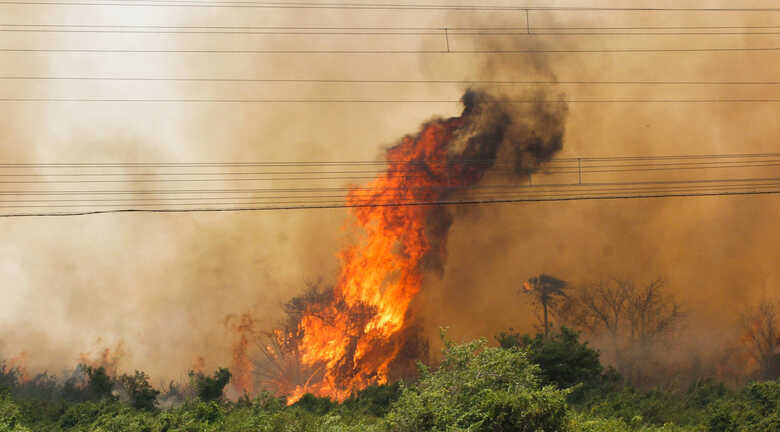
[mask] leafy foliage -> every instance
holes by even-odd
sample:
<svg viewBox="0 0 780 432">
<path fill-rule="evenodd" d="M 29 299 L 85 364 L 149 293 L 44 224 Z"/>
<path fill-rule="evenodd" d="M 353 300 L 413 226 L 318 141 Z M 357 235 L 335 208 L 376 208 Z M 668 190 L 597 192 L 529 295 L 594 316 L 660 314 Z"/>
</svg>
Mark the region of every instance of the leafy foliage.
<svg viewBox="0 0 780 432">
<path fill-rule="evenodd" d="M 91 394 L 92 397 L 97 399 L 108 398 L 112 398 L 113 383 L 111 377 L 107 374 L 106 369 L 102 366 L 96 368 L 94 367 L 81 365 L 83 366 L 80 366 L 85 372 L 88 378 L 87 384 L 87 388 Z"/>
<path fill-rule="evenodd" d="M 470 343 L 457 345 L 447 342 L 442 363 L 435 372 L 423 366 L 420 382 L 414 387 L 403 387 L 401 396 L 387 417 L 394 430 L 401 432 L 470 430 L 468 431 L 535 431 L 539 430 L 566 431 L 566 417 L 565 392 L 549 386 L 542 387 L 538 367 L 530 363 L 526 352 L 516 349 L 488 348 L 483 338 Z"/>
<path fill-rule="evenodd" d="M 206 376 L 200 372 L 190 371 L 189 375 L 193 386 L 199 399 L 206 402 L 214 401 L 222 397 L 225 386 L 230 382 L 231 374 L 227 368 L 219 368 L 214 374 L 213 376 Z"/>
<path fill-rule="evenodd" d="M 376 417 L 384 417 L 389 411 L 392 405 L 397 401 L 401 394 L 401 387 L 400 382 L 388 385 L 370 386 L 354 395 L 345 401 L 343 405 L 349 409 L 360 413 L 364 415 L 368 415 Z"/>
<path fill-rule="evenodd" d="M 144 372 L 136 371 L 134 375 L 123 375 L 118 378 L 118 384 L 129 398 L 133 407 L 140 410 L 151 410 L 155 408 L 157 404 L 156 398 L 161 393 L 149 384 L 149 378 Z"/>
<path fill-rule="evenodd" d="M 776 431 L 780 430 L 780 380 L 759 382 L 750 384 L 734 397 L 720 400 L 713 406 L 708 422 L 709 430 L 713 432 L 735 432 L 739 431 L 750 432 Z"/>
<path fill-rule="evenodd" d="M 192 393 L 170 384 L 168 392 L 181 398 L 181 403 L 155 406 L 161 396 L 143 372 L 112 378 L 99 369 L 80 367 L 56 387 L 55 398 L 42 391 L 23 390 L 27 384 L 6 378 L 6 390 L 0 390 L 0 432 L 322 432 L 455 432 L 459 431 L 608 432 L 760 432 L 780 430 L 780 381 L 755 382 L 735 392 L 712 380 L 701 380 L 682 391 L 637 390 L 598 365 L 598 353 L 579 341 L 577 333 L 564 328 L 547 338 L 507 333 L 498 336 L 502 347 L 488 347 L 485 339 L 463 344 L 445 343 L 442 362 L 435 368 L 421 366 L 421 377 L 417 382 L 375 386 L 363 390 L 342 403 L 308 395 L 287 407 L 284 398 L 264 391 L 254 398 L 232 402 L 220 397 L 230 375 L 226 369 L 219 369 L 211 376 L 192 374 Z M 573 400 L 571 395 L 579 390 L 580 396 Z M 44 376 L 38 383 L 51 382 Z"/>
<path fill-rule="evenodd" d="M 7 394 L 0 393 L 0 432 L 29 432 L 29 429 L 21 425 L 22 419 L 21 413 L 18 407 L 10 398 Z"/>
<path fill-rule="evenodd" d="M 545 339 L 541 333 L 532 338 L 532 336 L 501 332 L 496 338 L 502 348 L 523 348 L 527 350 L 529 360 L 540 367 L 544 384 L 553 384 L 561 388 L 568 388 L 580 383 L 593 383 L 601 378 L 603 370 L 599 360 L 599 353 L 584 343 L 579 343 L 579 335 L 576 331 L 563 327 L 558 332 Z"/>
</svg>

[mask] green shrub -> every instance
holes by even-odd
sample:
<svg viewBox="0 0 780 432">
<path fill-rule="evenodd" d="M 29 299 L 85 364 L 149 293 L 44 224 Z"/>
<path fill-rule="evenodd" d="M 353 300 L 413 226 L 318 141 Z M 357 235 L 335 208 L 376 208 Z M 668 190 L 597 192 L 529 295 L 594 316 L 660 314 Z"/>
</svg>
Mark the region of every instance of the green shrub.
<svg viewBox="0 0 780 432">
<path fill-rule="evenodd" d="M 149 378 L 144 372 L 136 371 L 134 375 L 123 375 L 119 377 L 117 381 L 119 386 L 128 396 L 133 407 L 140 410 L 151 410 L 155 408 L 157 404 L 156 398 L 161 393 L 152 387 L 149 382 Z"/>
<path fill-rule="evenodd" d="M 21 425 L 22 416 L 18 407 L 10 398 L 7 394 L 0 393 L 0 432 L 29 432 L 29 429 Z"/>
<path fill-rule="evenodd" d="M 198 397 L 203 401 L 207 402 L 219 399 L 222 397 L 225 386 L 230 382 L 231 374 L 227 368 L 219 368 L 214 374 L 213 376 L 207 376 L 200 372 L 189 371 L 189 374 L 192 385 L 195 390 Z"/>
<path fill-rule="evenodd" d="M 308 393 L 304 395 L 296 402 L 291 406 L 299 408 L 316 415 L 323 415 L 331 411 L 336 405 L 331 399 L 324 397 L 318 397 Z"/>
<path fill-rule="evenodd" d="M 707 423 L 710 431 L 715 432 L 753 432 L 780 431 L 780 380 L 757 382 L 748 385 L 734 397 L 721 399 L 710 408 L 710 415 Z"/>
<path fill-rule="evenodd" d="M 401 390 L 400 382 L 386 385 L 370 386 L 353 395 L 348 399 L 344 401 L 343 406 L 350 410 L 359 412 L 359 413 L 376 417 L 383 417 L 389 412 L 391 405 L 400 398 Z"/>
<path fill-rule="evenodd" d="M 399 432 L 446 431 L 468 430 L 473 432 L 484 431 L 498 432 L 503 431 L 565 431 L 567 426 L 565 398 L 567 393 L 550 386 L 542 387 L 537 366 L 530 363 L 526 352 L 517 348 L 511 349 L 492 348 L 486 347 L 486 340 L 481 339 L 459 346 L 446 341 L 443 362 L 435 373 L 421 365 L 421 378 L 417 385 L 410 387 L 402 386 L 400 397 L 387 417 L 392 429 Z"/>
<path fill-rule="evenodd" d="M 87 388 L 89 391 L 91 399 L 97 399 L 112 398 L 113 385 L 113 381 L 107 373 L 105 368 L 102 366 L 96 368 L 89 366 L 79 365 L 83 369 L 87 376 Z"/>
<path fill-rule="evenodd" d="M 526 349 L 531 362 L 540 366 L 543 383 L 556 385 L 560 388 L 568 388 L 580 383 L 595 383 L 602 376 L 603 368 L 600 363 L 598 351 L 590 348 L 586 342 L 579 342 L 579 335 L 576 331 L 563 327 L 557 332 L 545 338 L 543 334 L 538 334 L 532 338 L 526 334 L 522 336 L 516 333 L 500 333 L 496 338 L 502 348 L 522 347 Z"/>
<path fill-rule="evenodd" d="M 581 414 L 576 414 L 571 416 L 571 420 L 570 427 L 573 432 L 706 432 L 702 427 L 686 426 L 681 426 L 669 423 L 659 426 L 643 424 L 641 417 L 636 417 L 628 422 L 622 419 L 612 418 L 589 417 Z"/>
</svg>

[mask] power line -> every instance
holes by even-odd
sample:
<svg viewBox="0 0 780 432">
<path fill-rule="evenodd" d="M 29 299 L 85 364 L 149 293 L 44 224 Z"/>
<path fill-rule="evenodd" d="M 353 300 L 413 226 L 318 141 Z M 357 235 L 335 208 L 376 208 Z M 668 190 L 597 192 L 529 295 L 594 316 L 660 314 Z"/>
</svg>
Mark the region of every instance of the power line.
<svg viewBox="0 0 780 432">
<path fill-rule="evenodd" d="M 93 6 L 150 7 L 195 7 L 240 8 L 288 9 L 344 9 L 367 10 L 447 10 L 470 11 L 580 11 L 603 12 L 619 11 L 628 12 L 779 12 L 780 8 L 765 7 L 761 8 L 716 7 L 702 8 L 678 7 L 597 7 L 575 6 L 529 6 L 479 5 L 406 4 L 370 3 L 317 3 L 295 2 L 282 3 L 278 2 L 231 1 L 163 0 L 143 0 L 130 2 L 117 0 L 97 1 L 32 1 L 10 0 L 0 2 L 0 4 L 17 5 Z"/>
<path fill-rule="evenodd" d="M 195 82 L 248 82 L 271 83 L 311 83 L 334 84 L 461 84 L 484 85 L 632 85 L 780 85 L 780 81 L 699 81 L 677 80 L 649 81 L 637 81 L 623 80 L 613 81 L 567 80 L 553 81 L 531 80 L 449 80 L 379 79 L 302 79 L 280 78 L 228 78 L 206 77 L 130 77 L 108 76 L 99 77 L 85 76 L 46 76 L 17 75 L 13 76 L 0 76 L 0 80 L 62 80 L 85 81 L 172 81 Z"/>
<path fill-rule="evenodd" d="M 0 168 L 122 168 L 135 167 L 140 168 L 163 167 L 278 167 L 299 166 L 303 167 L 320 166 L 340 166 L 407 165 L 412 166 L 417 165 L 443 163 L 458 164 L 491 164 L 497 162 L 493 159 L 451 159 L 380 160 L 302 161 L 283 161 L 263 162 L 257 161 L 245 162 L 104 162 L 28 163 L 0 163 Z M 572 162 L 651 161 L 718 159 L 759 158 L 780 158 L 780 152 L 768 153 L 742 153 L 708 154 L 656 155 L 630 156 L 574 157 L 566 157 L 554 159 L 547 163 Z"/>
<path fill-rule="evenodd" d="M 329 30 L 338 31 L 416 31 L 447 32 L 496 31 L 527 32 L 528 26 L 481 26 L 477 27 L 469 26 L 235 26 L 213 25 L 193 25 L 189 26 L 171 25 L 160 25 L 102 24 L 72 24 L 0 23 L 0 27 L 23 28 L 42 28 L 46 29 L 55 28 L 74 29 L 72 28 L 106 29 L 197 30 L 274 30 L 285 31 L 306 30 L 325 31 Z M 755 30 L 780 29 L 780 25 L 772 25 L 752 26 L 748 25 L 730 26 L 659 26 L 531 26 L 532 29 L 549 31 L 584 30 Z"/>
<path fill-rule="evenodd" d="M 197 212 L 229 212 L 252 211 L 290 210 L 380 207 L 425 206 L 437 206 L 470 205 L 532 202 L 590 200 L 619 199 L 636 199 L 682 197 L 727 196 L 779 194 L 780 190 L 775 191 L 757 191 L 682 193 L 663 193 L 640 195 L 621 195 L 599 196 L 531 198 L 483 200 L 422 202 L 367 204 L 300 205 L 290 206 L 215 208 L 169 209 L 140 209 L 136 208 L 82 211 L 54 213 L 24 213 L 0 214 L 0 217 L 33 217 L 56 216 L 77 216 L 116 213 L 174 213 Z"/>
<path fill-rule="evenodd" d="M 97 190 L 66 190 L 48 191 L 40 190 L 8 191 L 4 190 L 0 191 L 0 195 L 16 196 L 33 195 L 39 196 L 48 195 L 152 195 L 175 194 L 209 194 L 290 193 L 346 192 L 353 193 L 373 192 L 374 188 L 356 187 L 294 187 L 272 188 L 230 189 L 191 189 Z M 652 186 L 701 185 L 738 184 L 743 183 L 747 186 L 753 184 L 780 181 L 780 177 L 750 177 L 743 178 L 698 179 L 694 180 L 654 180 L 642 181 L 566 183 L 528 185 L 512 184 L 493 184 L 468 187 L 470 191 L 499 190 L 539 190 L 545 188 L 624 186 Z M 407 185 L 400 188 L 384 188 L 390 190 L 445 191 L 459 189 L 457 185 L 413 186 Z"/>
<path fill-rule="evenodd" d="M 623 53 L 684 53 L 725 52 L 773 52 L 780 51 L 780 46 L 769 46 L 767 47 L 671 48 L 583 49 L 550 49 L 462 50 L 453 49 L 449 51 L 445 49 L 431 50 L 322 50 L 263 50 L 259 49 L 251 50 L 188 49 L 158 49 L 154 50 L 144 49 L 59 49 L 37 48 L 0 48 L 0 52 L 47 53 L 121 53 L 164 54 L 168 53 L 183 54 L 440 54 L 444 55 L 457 54 L 596 54 Z"/>
<path fill-rule="evenodd" d="M 22 213 L 15 213 L 1 216 L 52 215 L 70 215 L 135 212 L 232 211 L 396 206 L 411 205 L 445 205 L 487 203 L 637 198 L 688 196 L 749 195 L 777 193 L 780 186 L 780 177 L 684 180 L 541 184 L 534 185 L 498 184 L 463 188 L 458 186 L 410 186 L 397 189 L 389 188 L 376 192 L 372 188 L 350 187 L 234 189 L 144 190 L 140 191 L 124 190 L 107 191 L 85 190 L 61 191 L 0 191 L 2 195 L 14 196 L 57 195 L 70 195 L 77 198 L 49 198 L 0 200 L 0 208 L 44 209 L 63 208 L 91 208 L 85 211 Z M 630 162 L 638 160 L 694 160 L 682 164 L 699 163 L 704 158 L 739 157 L 745 159 L 765 157 L 773 154 L 748 154 L 744 155 L 700 155 L 587 158 L 591 161 L 606 160 L 626 160 Z M 430 192 L 439 195 L 455 192 L 468 194 L 464 199 L 447 201 L 421 200 L 409 196 L 425 196 Z M 202 196 L 208 194 L 228 194 L 261 193 L 269 195 L 257 196 Z M 108 195 L 108 198 L 84 198 L 85 195 Z M 171 194 L 198 194 L 198 196 L 168 196 Z M 321 195 L 323 193 L 342 192 L 336 195 Z M 168 206 L 197 208 L 159 208 Z M 143 199 L 137 195 L 152 196 Z M 123 194 L 130 198 L 117 198 Z M 579 161 L 584 158 L 568 158 Z M 109 207 L 123 207 L 115 210 Z M 167 195 L 161 197 L 151 195 Z"/>
<path fill-rule="evenodd" d="M 0 200 L 0 204 L 34 203 L 35 204 L 69 202 L 85 203 L 106 202 L 111 203 L 124 202 L 154 202 L 159 204 L 143 204 L 147 205 L 160 205 L 173 201 L 177 205 L 202 205 L 206 201 L 220 200 L 215 204 L 242 204 L 230 201 L 241 200 L 261 200 L 265 203 L 277 203 L 281 200 L 306 200 L 298 202 L 322 202 L 323 198 L 330 202 L 335 201 L 332 197 L 341 201 L 348 199 L 352 202 L 391 202 L 408 200 L 403 190 L 396 193 L 381 193 L 359 194 L 355 193 L 332 195 L 287 195 L 232 197 L 168 197 L 146 198 L 88 198 L 66 199 L 32 199 Z M 765 183 L 706 185 L 683 185 L 660 188 L 655 186 L 651 187 L 591 187 L 586 185 L 570 184 L 564 188 L 526 187 L 519 187 L 514 190 L 492 190 L 473 193 L 474 189 L 466 188 L 456 188 L 451 192 L 462 193 L 467 193 L 470 198 L 478 197 L 483 198 L 501 196 L 519 196 L 575 194 L 587 193 L 591 194 L 663 192 L 729 190 L 750 188 L 754 189 L 775 188 L 780 187 L 779 181 Z M 94 204 L 82 204 L 78 206 L 97 206 Z M 106 204 L 111 206 L 124 205 L 128 204 Z M 29 207 L 26 205 L 17 205 L 13 207 Z M 33 207 L 50 207 L 47 205 L 39 205 Z M 61 207 L 60 204 L 52 207 Z"/>
<path fill-rule="evenodd" d="M 281 98 L 269 99 L 226 99 L 214 98 L 210 99 L 180 98 L 159 98 L 155 99 L 147 98 L 0 98 L 0 102 L 45 102 L 84 103 L 189 103 L 279 103 L 336 104 L 373 104 L 396 103 L 421 104 L 426 103 L 461 103 L 460 99 L 321 99 L 285 99 Z M 724 103 L 773 103 L 780 102 L 780 98 L 719 98 L 697 99 L 637 99 L 522 99 L 488 102 L 498 104 L 504 103 L 513 104 L 547 104 L 580 103 L 588 104 L 599 103 L 705 103 L 709 104 Z"/>
<path fill-rule="evenodd" d="M 192 182 L 300 181 L 367 180 L 374 179 L 386 171 L 332 171 L 326 172 L 314 171 L 290 172 L 226 172 L 192 173 L 159 172 L 153 173 L 64 173 L 28 174 L 24 173 L 0 174 L 0 178 L 24 178 L 24 180 L 0 180 L 0 184 L 70 184 L 93 183 L 161 183 Z M 576 166 L 578 165 L 551 167 L 545 165 L 537 175 L 585 174 L 602 173 L 633 173 L 653 171 L 701 170 L 747 168 L 764 168 L 780 166 L 779 160 L 748 163 L 744 161 L 683 163 L 669 164 L 636 164 Z M 406 172 L 403 177 L 407 179 L 435 177 L 420 168 L 393 169 L 393 173 Z M 53 177 L 102 178 L 98 180 L 92 179 L 86 180 L 28 180 L 28 178 L 51 178 Z M 492 167 L 491 172 L 497 174 L 517 174 L 515 169 Z M 161 177 L 163 178 L 142 179 L 134 178 L 105 180 L 104 177 Z M 295 177 L 274 177 L 274 175 L 295 175 Z M 191 178 L 164 178 L 186 176 Z M 227 176 L 253 176 L 251 177 L 225 177 Z M 321 174 L 337 174 L 325 177 Z M 197 176 L 207 176 L 204 178 L 197 178 Z M 259 175 L 267 177 L 255 177 Z M 370 176 L 364 174 L 375 174 Z"/>
<path fill-rule="evenodd" d="M 780 26 L 724 27 L 605 27 L 588 29 L 583 27 L 485 27 L 481 28 L 435 27 L 331 27 L 259 26 L 206 26 L 92 25 L 16 24 L 0 24 L 0 32 L 27 33 L 72 33 L 117 34 L 171 34 L 268 35 L 377 35 L 400 36 L 492 36 L 522 36 L 526 37 L 545 36 L 609 36 L 698 35 L 778 35 Z"/>
</svg>

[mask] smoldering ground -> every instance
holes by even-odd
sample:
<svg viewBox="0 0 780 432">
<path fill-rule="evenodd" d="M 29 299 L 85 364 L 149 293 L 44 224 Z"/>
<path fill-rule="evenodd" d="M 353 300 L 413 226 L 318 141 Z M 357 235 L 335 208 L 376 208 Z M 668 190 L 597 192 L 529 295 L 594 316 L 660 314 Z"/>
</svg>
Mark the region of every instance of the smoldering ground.
<svg viewBox="0 0 780 432">
<path fill-rule="evenodd" d="M 340 210 L 215 214 L 97 216 L 80 218 L 0 220 L 0 266 L 5 294 L 0 322 L 3 357 L 27 350 L 34 368 L 56 370 L 72 365 L 82 352 L 95 351 L 99 336 L 110 346 L 123 340 L 128 354 L 124 367 L 148 370 L 154 378 L 177 378 L 199 356 L 205 356 L 208 369 L 229 363 L 230 349 L 223 322 L 226 315 L 250 310 L 271 325 L 281 317 L 281 302 L 302 290 L 307 280 L 334 278 L 339 265 L 335 254 L 348 240 L 341 229 L 348 214 Z M 533 315 L 517 290 L 524 279 L 542 271 L 577 283 L 617 273 L 644 280 L 662 276 L 692 311 L 692 323 L 711 333 L 734 326 L 737 308 L 776 290 L 775 197 L 767 196 L 515 204 L 455 209 L 442 276 L 428 278 L 416 306 L 434 340 L 437 327 L 451 325 L 450 337 L 461 338 L 489 335 L 508 326 L 531 330 Z M 447 104 L 263 105 L 23 104 L 3 107 L 1 156 L 7 161 L 52 162 L 155 161 L 378 160 L 386 148 L 433 116 L 456 116 L 458 105 Z M 215 61 L 189 56 L 112 57 L 109 61 L 88 57 L 51 56 L 44 61 L 17 53 L 2 53 L 4 64 L 20 74 L 180 75 L 398 79 L 597 80 L 691 80 L 772 79 L 775 57 L 735 52 L 695 57 L 683 53 L 530 55 L 447 54 L 343 55 L 336 61 L 324 55 L 236 56 Z M 772 152 L 778 129 L 771 104 L 570 104 L 562 157 Z M 347 85 L 191 84 L 131 84 L 107 88 L 88 83 L 43 84 L 22 82 L 1 87 L 14 95 L 76 95 L 213 96 L 274 95 L 305 98 L 349 97 L 415 99 L 455 99 L 468 85 Z M 195 11 L 169 16 L 87 12 L 80 19 L 121 24 L 175 23 L 197 25 L 218 18 L 231 25 L 322 23 L 322 15 L 311 12 L 304 16 L 221 11 L 212 16 Z M 688 97 L 764 95 L 769 90 L 720 85 L 690 86 L 555 86 L 544 97 Z M 427 25 L 445 22 L 463 25 L 517 25 L 522 17 L 497 13 L 477 20 L 469 13 L 404 15 L 400 12 L 388 15 L 327 14 L 333 25 Z M 671 38 L 539 38 L 538 46 L 675 48 L 684 42 Z M 527 47 L 527 40 L 516 36 L 509 45 L 482 38 L 452 37 L 451 48 L 467 49 L 471 43 Z M 535 24 L 588 23 L 590 17 L 537 12 Z M 22 16 L 30 22 L 73 22 L 67 13 L 42 9 Z M 770 18 L 732 15 L 722 25 L 759 25 Z M 501 86 L 499 92 L 513 98 L 529 94 L 526 88 Z M 84 39 L 63 41 L 53 34 L 35 43 L 84 43 Z M 236 47 L 234 40 L 206 40 L 218 48 Z M 440 47 L 442 40 L 430 38 L 410 46 Z M 698 36 L 686 44 L 713 44 L 717 41 Z M 171 46 L 195 47 L 204 41 L 176 41 Z M 757 46 L 762 42 L 750 38 L 729 44 Z M 680 17 L 680 25 L 695 25 L 699 17 Z M 394 40 L 371 41 L 393 49 Z"/>
</svg>

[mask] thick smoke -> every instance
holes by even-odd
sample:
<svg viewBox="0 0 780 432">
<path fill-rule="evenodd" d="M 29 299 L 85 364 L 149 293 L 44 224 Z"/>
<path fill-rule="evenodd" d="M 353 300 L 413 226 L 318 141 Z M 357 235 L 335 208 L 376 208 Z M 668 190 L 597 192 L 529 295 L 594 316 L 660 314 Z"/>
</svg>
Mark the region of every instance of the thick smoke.
<svg viewBox="0 0 780 432">
<path fill-rule="evenodd" d="M 268 345 L 279 349 L 265 349 L 267 382 L 283 393 L 294 393 L 293 401 L 305 392 L 341 399 L 366 386 L 404 377 L 392 375 L 410 371 L 415 361 L 426 357 L 427 345 L 420 334 L 422 327 L 407 307 L 424 288 L 422 280 L 427 266 L 441 273 L 445 266 L 447 233 L 454 218 L 445 206 L 459 201 L 463 192 L 479 189 L 484 177 L 498 165 L 502 167 L 505 179 L 528 176 L 562 148 L 566 113 L 565 106 L 536 103 L 519 110 L 514 102 L 484 91 L 469 90 L 462 96 L 463 111 L 460 116 L 427 121 L 415 136 L 406 136 L 386 151 L 387 170 L 369 183 L 354 188 L 347 197 L 356 224 L 364 236 L 341 253 L 342 268 L 337 285 L 325 291 L 313 291 L 288 303 L 288 323 L 270 334 Z M 279 365 L 287 364 L 289 359 L 297 360 L 300 369 L 310 369 L 316 372 L 301 375 Z"/>
<path fill-rule="evenodd" d="M 128 354 L 120 367 L 149 371 L 155 381 L 181 378 L 199 357 L 205 371 L 231 364 L 231 339 L 226 337 L 225 316 L 251 310 L 266 329 L 283 317 L 282 302 L 302 291 L 306 281 L 323 277 L 327 287 L 338 272 L 337 251 L 350 241 L 341 229 L 348 213 L 340 210 L 262 213 L 107 216 L 64 219 L 0 219 L 0 267 L 4 297 L 0 304 L 0 356 L 11 359 L 26 351 L 32 372 L 72 367 L 82 353 L 123 342 Z M 413 307 L 415 317 L 424 317 L 425 336 L 435 343 L 439 326 L 450 326 L 451 338 L 489 337 L 508 326 L 531 332 L 534 313 L 517 293 L 522 281 L 543 271 L 575 283 L 617 275 L 640 281 L 662 276 L 689 309 L 692 337 L 674 351 L 680 355 L 730 343 L 722 337 L 735 327 L 738 309 L 778 290 L 777 197 L 765 196 L 520 204 L 432 208 L 427 227 L 447 250 L 428 255 L 423 265 L 441 275 L 428 278 Z M 219 104 L 4 104 L 0 108 L 0 157 L 7 162 L 161 162 L 374 160 L 385 155 L 377 150 L 416 128 L 434 113 L 454 117 L 461 108 L 452 104 Z M 207 56 L 191 55 L 109 56 L 1 53 L 6 74 L 22 76 L 168 76 L 359 79 L 462 80 L 656 80 L 773 81 L 779 60 L 762 52 L 700 54 L 664 52 L 635 54 L 446 54 L 330 55 Z M 566 147 L 557 155 L 567 157 L 774 152 L 780 129 L 773 104 L 571 104 L 566 119 Z M 250 97 L 405 99 L 453 99 L 467 84 L 362 85 L 42 82 L 0 82 L 4 96 Z M 175 17 L 128 13 L 129 8 L 72 10 L 44 6 L 9 10 L 8 22 L 91 24 L 172 25 L 323 25 L 321 13 L 183 11 Z M 763 37 L 730 37 L 450 36 L 453 49 L 542 47 L 581 49 L 766 46 Z M 777 90 L 762 86 L 611 86 L 559 85 L 539 97 L 606 98 L 767 97 Z M 402 26 L 519 27 L 526 14 L 457 12 L 449 16 L 424 13 L 384 15 L 364 12 L 328 14 L 329 26 Z M 670 25 L 646 14 L 560 14 L 532 12 L 533 25 Z M 264 41 L 231 35 L 207 40 L 144 38 L 143 47 L 218 48 L 258 48 Z M 80 46 L 116 48 L 116 39 L 101 45 L 93 35 L 18 35 L 12 43 L 31 47 Z M 399 38 L 364 38 L 364 48 L 440 50 L 442 39 L 435 35 L 400 46 Z M 723 26 L 771 26 L 771 15 L 733 13 L 718 18 Z M 527 99 L 536 95 L 525 86 L 499 85 L 488 93 L 508 99 Z M 544 118 L 512 114 L 514 131 L 538 131 Z M 483 184 L 527 180 L 495 168 L 484 174 Z M 675 15 L 675 25 L 713 25 L 711 16 Z M 508 113 L 533 111 L 534 105 L 505 104 Z M 496 161 L 518 160 L 521 173 L 526 159 L 499 154 Z M 453 191 L 449 199 L 469 199 L 469 191 Z M 555 119 L 561 106 L 543 105 Z"/>
</svg>

